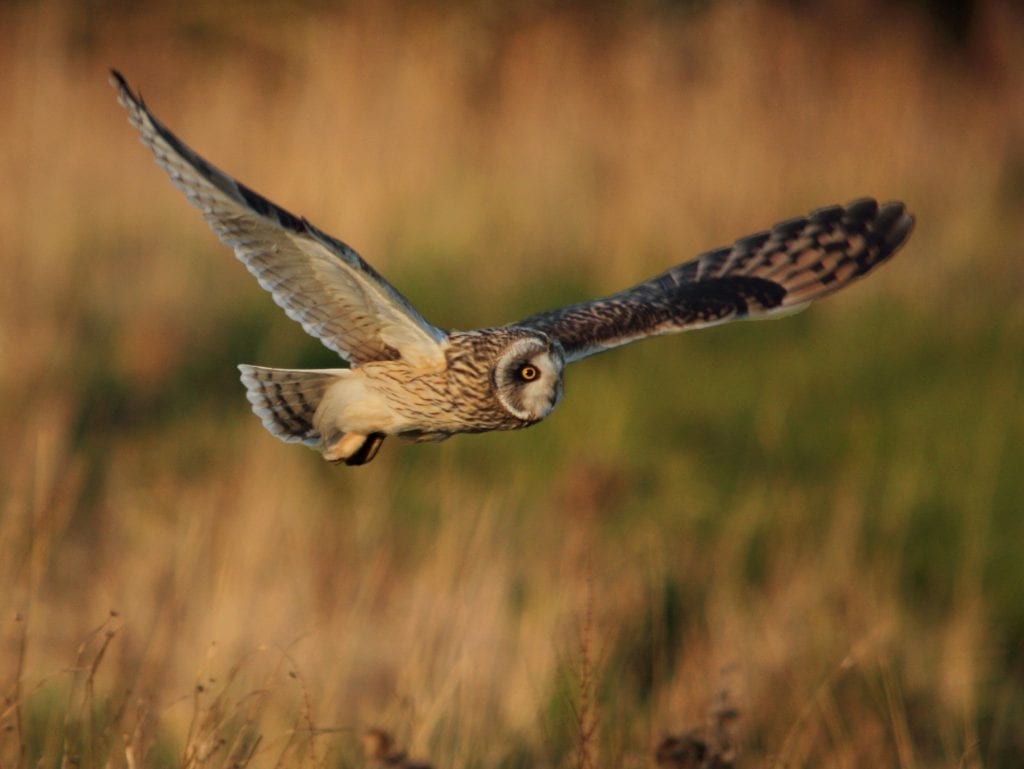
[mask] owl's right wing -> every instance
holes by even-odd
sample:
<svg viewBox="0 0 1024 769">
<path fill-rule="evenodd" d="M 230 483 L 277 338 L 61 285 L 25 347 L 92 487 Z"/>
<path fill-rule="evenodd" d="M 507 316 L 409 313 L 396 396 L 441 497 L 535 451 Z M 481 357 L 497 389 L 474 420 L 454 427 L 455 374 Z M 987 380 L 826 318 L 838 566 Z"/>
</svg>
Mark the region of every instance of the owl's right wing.
<svg viewBox="0 0 1024 769">
<path fill-rule="evenodd" d="M 181 141 L 151 114 L 139 96 L 133 93 L 120 73 L 112 70 L 112 81 L 133 125 L 176 187 L 201 211 L 211 228 L 236 255 L 282 308 L 310 334 L 355 365 L 372 361 L 402 358 L 429 369 L 444 369 L 447 334 L 427 322 L 413 306 L 350 247 L 273 203 L 210 164 Z"/>
<path fill-rule="evenodd" d="M 738 240 L 733 246 L 708 252 L 633 287 L 607 297 L 533 315 L 513 325 L 539 329 L 561 342 L 568 363 L 645 337 L 710 326 L 734 320 L 760 318 L 792 312 L 857 280 L 888 259 L 905 242 L 915 222 L 901 202 L 890 202 L 880 206 L 872 199 L 860 199 L 845 205 L 818 209 L 805 217 L 783 221 L 767 231 Z"/>
</svg>

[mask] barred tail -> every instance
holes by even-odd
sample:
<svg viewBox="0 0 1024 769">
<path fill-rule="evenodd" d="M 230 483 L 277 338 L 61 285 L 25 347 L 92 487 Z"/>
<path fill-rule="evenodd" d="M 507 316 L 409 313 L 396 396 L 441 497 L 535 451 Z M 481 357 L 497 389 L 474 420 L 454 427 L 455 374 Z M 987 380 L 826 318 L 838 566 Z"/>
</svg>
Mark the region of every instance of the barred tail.
<svg viewBox="0 0 1024 769">
<path fill-rule="evenodd" d="M 295 370 L 239 365 L 241 380 L 247 389 L 247 398 L 252 405 L 253 412 L 260 417 L 266 429 L 281 440 L 288 442 L 301 442 L 312 447 L 319 447 L 321 437 L 314 423 L 314 415 L 326 390 L 345 370 Z"/>
</svg>

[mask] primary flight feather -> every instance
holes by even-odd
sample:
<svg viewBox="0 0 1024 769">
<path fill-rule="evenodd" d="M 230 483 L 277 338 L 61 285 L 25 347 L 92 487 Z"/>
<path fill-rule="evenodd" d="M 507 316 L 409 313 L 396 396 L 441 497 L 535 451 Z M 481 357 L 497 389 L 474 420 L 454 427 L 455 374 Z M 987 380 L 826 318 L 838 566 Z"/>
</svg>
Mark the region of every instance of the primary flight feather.
<svg viewBox="0 0 1024 769">
<path fill-rule="evenodd" d="M 441 440 L 457 433 L 523 428 L 543 420 L 561 399 L 563 368 L 569 362 L 646 337 L 704 327 L 739 319 L 768 317 L 796 310 L 862 277 L 889 258 L 907 239 L 915 222 L 900 201 L 880 205 L 868 198 L 817 210 L 737 241 L 731 246 L 704 253 L 657 276 L 610 296 L 539 313 L 512 324 L 463 332 L 442 330 L 430 324 L 398 291 L 347 245 L 264 198 L 203 159 L 156 119 L 117 71 L 111 79 L 135 129 L 174 183 L 287 314 L 348 362 L 350 367 L 309 371 L 239 365 L 252 408 L 274 436 L 316 448 L 329 460 L 358 466 L 372 460 L 387 435 L 414 440 Z"/>
</svg>

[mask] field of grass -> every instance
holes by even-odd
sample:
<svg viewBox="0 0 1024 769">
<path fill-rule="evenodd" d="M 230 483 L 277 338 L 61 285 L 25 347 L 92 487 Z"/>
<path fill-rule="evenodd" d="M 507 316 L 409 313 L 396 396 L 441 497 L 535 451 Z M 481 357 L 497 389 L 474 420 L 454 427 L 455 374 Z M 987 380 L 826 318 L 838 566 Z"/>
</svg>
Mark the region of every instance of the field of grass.
<svg viewBox="0 0 1024 769">
<path fill-rule="evenodd" d="M 783 4 L 720 1 L 626 11 L 539 3 L 272 3 L 255 11 L 240 1 L 193 12 L 101 2 L 0 5 L 0 628 L 0 768 L 363 767 L 360 734 L 377 727 L 434 767 L 651 767 L 661 738 L 707 724 L 711 744 L 738 767 L 1019 767 L 1024 756 L 1024 16 L 1007 0 L 980 2 L 971 32 L 956 45 L 902 3 Z M 275 441 L 249 412 L 234 365 L 324 366 L 334 359 L 276 308 L 170 184 L 131 130 L 106 78 L 115 65 L 161 118 L 214 163 L 355 247 L 440 327 L 496 325 L 540 309 L 617 289 L 781 219 L 864 195 L 905 200 L 919 221 L 908 247 L 875 276 L 796 317 L 650 340 L 570 367 L 563 404 L 537 428 L 406 448 L 392 439 L 367 467 L 334 468 L 313 452 Z"/>
</svg>

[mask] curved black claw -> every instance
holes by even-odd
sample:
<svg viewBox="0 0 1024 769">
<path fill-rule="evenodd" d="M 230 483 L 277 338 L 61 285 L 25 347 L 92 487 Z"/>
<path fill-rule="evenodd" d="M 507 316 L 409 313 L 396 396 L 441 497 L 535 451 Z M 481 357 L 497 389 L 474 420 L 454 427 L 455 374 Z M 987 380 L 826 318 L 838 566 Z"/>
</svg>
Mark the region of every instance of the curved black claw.
<svg viewBox="0 0 1024 769">
<path fill-rule="evenodd" d="M 346 465 L 351 466 L 357 466 L 365 464 L 371 461 L 377 454 L 386 436 L 382 433 L 371 433 L 357 450 L 350 456 L 344 460 Z"/>
</svg>

